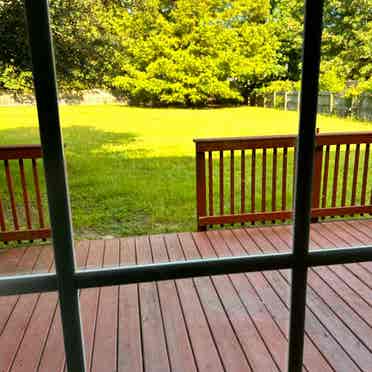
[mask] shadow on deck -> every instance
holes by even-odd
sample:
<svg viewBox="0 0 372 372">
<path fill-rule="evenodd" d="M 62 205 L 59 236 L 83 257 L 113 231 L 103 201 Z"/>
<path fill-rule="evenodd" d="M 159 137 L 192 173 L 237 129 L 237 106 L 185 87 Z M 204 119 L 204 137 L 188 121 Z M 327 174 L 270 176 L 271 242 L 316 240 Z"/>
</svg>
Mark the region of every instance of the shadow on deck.
<svg viewBox="0 0 372 372">
<path fill-rule="evenodd" d="M 228 275 L 114 287 L 84 289 L 80 293 L 88 371 L 177 371 L 284 371 L 286 362 L 290 271 L 283 270 L 258 273 Z M 305 371 L 372 371 L 372 262 L 357 264 L 339 265 L 309 269 L 304 364 Z M 92 267 L 133 264 L 197 258 L 288 251 L 291 244 L 291 226 L 286 226 L 267 227 L 149 236 L 108 240 L 80 241 L 76 249 L 79 267 Z M 0 371 L 63 371 L 65 367 L 61 326 L 56 292 L 0 298 Z M 372 243 L 372 220 L 320 223 L 311 225 L 311 245 L 312 249 L 358 246 Z M 0 250 L 0 274 L 52 270 L 53 256 L 49 246 Z"/>
</svg>

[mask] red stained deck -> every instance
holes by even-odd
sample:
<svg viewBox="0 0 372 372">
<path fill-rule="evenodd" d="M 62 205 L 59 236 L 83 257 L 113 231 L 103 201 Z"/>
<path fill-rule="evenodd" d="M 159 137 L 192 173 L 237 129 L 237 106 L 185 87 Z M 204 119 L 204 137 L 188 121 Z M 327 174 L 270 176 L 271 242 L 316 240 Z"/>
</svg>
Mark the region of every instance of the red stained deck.
<svg viewBox="0 0 372 372">
<path fill-rule="evenodd" d="M 86 289 L 81 291 L 81 306 L 87 357 L 88 371 L 177 371 L 193 372 L 200 371 L 284 371 L 286 362 L 289 295 L 289 271 L 283 270 L 260 273 L 239 274 L 113 287 Z M 313 268 L 309 273 L 304 365 L 306 371 L 335 371 L 339 372 L 372 371 L 372 262 L 365 263 Z M 96 241 L 81 241 L 77 246 L 77 258 L 80 266 L 122 265 L 206 257 L 225 256 L 289 250 L 292 229 L 288 226 L 269 227 L 163 235 Z M 33 371 L 62 372 L 65 367 L 61 327 L 56 293 L 0 297 L 0 371 L 29 372 Z M 311 245 L 314 249 L 372 244 L 372 220 L 322 223 L 312 225 Z M 0 250 L 0 273 L 52 270 L 52 252 L 50 247 Z"/>
</svg>

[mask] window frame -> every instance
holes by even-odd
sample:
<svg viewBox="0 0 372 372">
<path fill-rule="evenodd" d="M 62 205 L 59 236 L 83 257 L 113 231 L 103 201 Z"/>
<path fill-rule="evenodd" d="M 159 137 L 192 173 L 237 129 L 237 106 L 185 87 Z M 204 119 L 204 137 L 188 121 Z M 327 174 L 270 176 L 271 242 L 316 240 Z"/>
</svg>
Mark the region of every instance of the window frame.
<svg viewBox="0 0 372 372">
<path fill-rule="evenodd" d="M 287 371 L 298 372 L 302 371 L 306 301 L 307 273 L 309 267 L 316 266 L 372 261 L 372 246 L 365 247 L 343 248 L 309 251 L 309 240 L 312 182 L 315 142 L 322 19 L 323 0 L 306 0 L 305 10 L 304 36 L 299 129 L 296 151 L 296 173 L 293 236 L 292 252 L 288 253 L 271 254 L 196 260 L 88 270 L 78 270 L 76 266 L 67 177 L 61 128 L 59 119 L 58 98 L 53 47 L 49 21 L 48 0 L 25 0 L 25 4 L 29 42 L 33 66 L 33 74 L 44 163 L 55 260 L 56 273 L 51 273 L 9 276 L 0 278 L 0 296 L 41 292 L 58 291 L 61 311 L 64 342 L 68 371 L 85 372 L 86 370 L 79 301 L 79 290 L 83 288 L 108 286 L 204 276 L 269 270 L 292 269 L 288 358 Z"/>
</svg>

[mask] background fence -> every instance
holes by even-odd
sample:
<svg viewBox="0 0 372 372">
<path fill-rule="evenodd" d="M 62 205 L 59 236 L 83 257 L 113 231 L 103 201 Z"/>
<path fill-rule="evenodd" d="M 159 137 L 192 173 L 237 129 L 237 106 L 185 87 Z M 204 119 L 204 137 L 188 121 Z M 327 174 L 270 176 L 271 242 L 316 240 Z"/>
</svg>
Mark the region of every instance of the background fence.
<svg viewBox="0 0 372 372">
<path fill-rule="evenodd" d="M 366 93 L 356 97 L 345 97 L 344 95 L 327 92 L 319 92 L 318 97 L 318 113 L 331 114 L 343 117 L 350 116 L 363 120 L 367 120 L 372 121 L 372 95 Z M 297 90 L 292 92 L 281 92 L 267 93 L 261 96 L 257 97 L 256 103 L 258 106 L 282 109 L 285 110 L 294 111 L 299 110 L 300 94 Z"/>
</svg>

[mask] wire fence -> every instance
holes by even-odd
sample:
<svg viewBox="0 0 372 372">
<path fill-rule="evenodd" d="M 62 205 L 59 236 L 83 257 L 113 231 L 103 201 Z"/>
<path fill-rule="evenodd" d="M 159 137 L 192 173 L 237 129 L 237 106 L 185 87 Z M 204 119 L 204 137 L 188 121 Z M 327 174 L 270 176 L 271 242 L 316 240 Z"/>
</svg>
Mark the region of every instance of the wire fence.
<svg viewBox="0 0 372 372">
<path fill-rule="evenodd" d="M 324 114 L 329 114 L 344 117 L 351 116 L 363 120 L 372 121 L 372 95 L 367 93 L 354 97 L 347 97 L 341 94 L 328 92 L 319 92 L 318 97 L 318 112 Z M 291 111 L 299 111 L 300 92 L 296 91 L 291 92 L 279 92 L 267 93 L 260 95 L 256 98 L 256 105 L 264 107 L 274 108 Z"/>
</svg>

